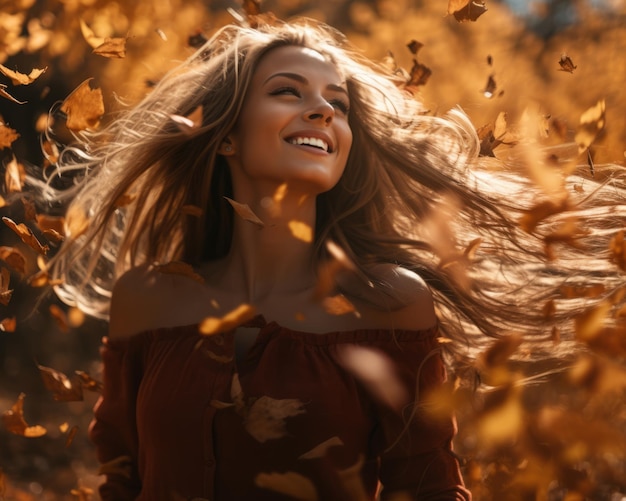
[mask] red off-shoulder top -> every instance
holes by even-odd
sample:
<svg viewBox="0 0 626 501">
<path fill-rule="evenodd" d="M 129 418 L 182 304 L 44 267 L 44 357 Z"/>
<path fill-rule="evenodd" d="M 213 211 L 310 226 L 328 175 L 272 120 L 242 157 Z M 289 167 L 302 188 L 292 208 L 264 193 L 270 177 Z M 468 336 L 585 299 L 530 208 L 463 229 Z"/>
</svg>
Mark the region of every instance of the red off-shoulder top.
<svg viewBox="0 0 626 501">
<path fill-rule="evenodd" d="M 425 410 L 424 396 L 444 382 L 445 372 L 435 329 L 420 331 L 361 330 L 321 334 L 295 331 L 257 317 L 253 323 L 261 329 L 255 343 L 243 361 L 234 360 L 234 332 L 203 336 L 196 325 L 151 330 L 122 340 L 104 340 L 102 351 L 104 366 L 104 391 L 96 407 L 90 434 L 108 477 L 99 489 L 103 500 L 285 501 L 298 499 L 328 501 L 389 499 L 401 493 L 411 500 L 471 500 L 471 494 L 465 489 L 451 444 L 456 429 L 453 417 L 437 418 Z M 347 361 L 346 353 L 355 354 L 365 369 Z"/>
</svg>

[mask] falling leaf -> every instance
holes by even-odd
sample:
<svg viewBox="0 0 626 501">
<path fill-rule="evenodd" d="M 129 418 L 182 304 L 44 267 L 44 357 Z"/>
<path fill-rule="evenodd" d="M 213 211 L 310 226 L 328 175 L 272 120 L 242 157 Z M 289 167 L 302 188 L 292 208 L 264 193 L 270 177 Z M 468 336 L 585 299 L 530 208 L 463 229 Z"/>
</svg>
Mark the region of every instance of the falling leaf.
<svg viewBox="0 0 626 501">
<path fill-rule="evenodd" d="M 339 316 L 350 313 L 354 313 L 357 317 L 361 316 L 355 306 L 342 294 L 337 294 L 337 295 L 324 298 L 322 301 L 322 305 L 325 311 L 330 314 Z"/>
<path fill-rule="evenodd" d="M 76 239 L 87 231 L 89 226 L 89 220 L 82 207 L 75 205 L 71 205 L 67 212 L 64 222 L 63 234 L 68 238 Z"/>
<path fill-rule="evenodd" d="M 16 318 L 14 317 L 10 317 L 0 320 L 0 331 L 7 332 L 14 332 L 16 329 Z"/>
<path fill-rule="evenodd" d="M 97 37 L 91 28 L 81 19 L 79 20 L 82 34 L 85 39 L 90 46 L 94 49 L 103 44 L 106 38 L 101 37 Z"/>
<path fill-rule="evenodd" d="M 304 242 L 309 243 L 313 242 L 313 230 L 310 225 L 301 221 L 293 220 L 288 222 L 288 227 L 293 237 Z"/>
<path fill-rule="evenodd" d="M 409 396 L 404 386 L 398 378 L 393 360 L 383 352 L 366 346 L 348 344 L 342 347 L 340 354 L 340 360 L 343 367 L 352 374 L 364 385 L 374 398 L 393 409 L 400 412 L 402 408 L 409 400 Z"/>
<path fill-rule="evenodd" d="M 66 422 L 65 422 L 60 425 L 59 424 L 59 429 L 62 433 L 66 433 L 67 432 L 69 428 L 69 424 Z"/>
<path fill-rule="evenodd" d="M 569 56 L 565 54 L 562 54 L 559 61 L 560 69 L 559 71 L 563 71 L 567 72 L 572 73 L 577 67 Z"/>
<path fill-rule="evenodd" d="M 256 315 L 256 311 L 253 306 L 244 303 L 239 306 L 220 318 L 214 317 L 207 317 L 199 324 L 199 333 L 206 335 L 211 335 L 223 332 L 227 332 L 252 319 Z"/>
<path fill-rule="evenodd" d="M 104 42 L 97 47 L 93 49 L 93 53 L 99 55 L 103 57 L 112 58 L 126 58 L 126 46 L 127 38 L 116 37 L 114 38 L 105 38 Z"/>
<path fill-rule="evenodd" d="M 0 121 L 0 149 L 11 148 L 12 143 L 21 136 L 13 129 L 9 127 Z"/>
<path fill-rule="evenodd" d="M 463 0 L 449 0 L 448 7 L 448 15 L 454 15 L 455 19 L 459 22 L 470 20 L 471 21 L 475 21 L 483 14 L 487 11 L 487 9 L 484 2 Z"/>
<path fill-rule="evenodd" d="M 21 200 L 23 206 L 24 212 L 24 219 L 27 221 L 36 221 L 36 208 L 34 202 L 27 198 L 23 197 L 19 200 Z"/>
<path fill-rule="evenodd" d="M 314 447 L 307 452 L 301 455 L 298 459 L 312 459 L 321 458 L 325 456 L 327 451 L 332 447 L 344 445 L 343 441 L 337 436 L 333 436 Z"/>
<path fill-rule="evenodd" d="M 171 274 L 184 276 L 193 280 L 199 283 L 204 283 L 204 278 L 196 272 L 192 266 L 187 263 L 180 261 L 173 261 L 168 263 L 157 265 L 155 267 L 156 271 L 166 274 Z"/>
<path fill-rule="evenodd" d="M 9 289 L 10 279 L 10 272 L 7 268 L 3 267 L 0 270 L 0 304 L 7 306 L 11 299 L 13 291 L 12 289 Z"/>
<path fill-rule="evenodd" d="M 93 79 L 90 78 L 81 83 L 66 99 L 59 109 L 67 115 L 66 126 L 71 130 L 76 132 L 88 129 L 94 129 L 98 127 L 101 118 L 105 111 L 101 89 L 91 87 L 91 83 Z"/>
<path fill-rule="evenodd" d="M 26 104 L 26 101 L 20 101 L 15 98 L 6 91 L 7 86 L 3 84 L 0 84 L 0 97 L 6 98 L 7 99 L 15 103 L 20 104 Z"/>
<path fill-rule="evenodd" d="M 589 341 L 599 335 L 609 312 L 612 306 L 609 301 L 604 301 L 590 308 L 585 312 L 575 318 L 575 325 L 576 339 L 584 342 Z"/>
<path fill-rule="evenodd" d="M 476 365 L 481 375 L 481 379 L 487 384 L 493 386 L 506 385 L 515 377 L 508 368 L 508 363 L 509 359 L 517 350 L 523 341 L 520 335 L 506 335 L 492 343 L 489 348 L 481 353 L 477 358 Z"/>
<path fill-rule="evenodd" d="M 37 287 L 54 286 L 59 285 L 63 283 L 62 279 L 51 280 L 48 272 L 44 269 L 45 270 L 41 270 L 28 278 L 27 282 L 29 286 L 33 287 Z"/>
<path fill-rule="evenodd" d="M 129 479 L 131 478 L 133 466 L 132 465 L 132 458 L 129 456 L 120 456 L 107 462 L 100 464 L 97 474 L 100 475 L 113 475 L 122 476 Z"/>
<path fill-rule="evenodd" d="M 417 87 L 426 85 L 432 73 L 430 68 L 420 63 L 415 59 L 413 59 L 413 65 L 409 74 L 409 78 L 406 84 L 407 87 Z"/>
<path fill-rule="evenodd" d="M 37 252 L 44 255 L 49 251 L 49 246 L 41 244 L 30 229 L 23 223 L 16 224 L 14 221 L 7 217 L 2 217 L 2 221 L 13 231 L 17 234 L 24 243 Z"/>
<path fill-rule="evenodd" d="M 52 317 L 55 321 L 57 325 L 62 332 L 68 332 L 69 328 L 68 327 L 68 322 L 67 317 L 64 311 L 58 306 L 52 303 L 49 307 L 49 311 Z"/>
<path fill-rule="evenodd" d="M 85 313 L 77 307 L 70 307 L 67 313 L 67 317 L 69 325 L 74 328 L 80 327 L 84 323 L 85 319 Z M 63 283 L 60 280 L 59 283 Z M 51 285 L 56 285 L 55 283 Z"/>
<path fill-rule="evenodd" d="M 23 254 L 17 249 L 13 247 L 1 246 L 0 249 L 0 259 L 4 260 L 10 267 L 22 274 L 26 273 L 25 272 L 26 260 Z"/>
<path fill-rule="evenodd" d="M 496 81 L 495 80 L 494 75 L 489 75 L 487 82 L 484 89 L 482 91 L 483 95 L 487 98 L 489 99 L 493 97 L 496 91 L 497 87 Z"/>
<path fill-rule="evenodd" d="M 103 383 L 94 379 L 87 373 L 83 371 L 78 370 L 74 373 L 79 379 L 83 389 L 97 393 L 101 393 L 103 389 Z"/>
<path fill-rule="evenodd" d="M 490 395 L 483 410 L 479 415 L 477 423 L 477 434 L 481 447 L 494 447 L 514 441 L 518 437 L 524 426 L 524 411 L 521 399 L 521 387 L 515 384 L 511 384 L 500 389 Z"/>
<path fill-rule="evenodd" d="M 259 473 L 255 478 L 255 485 L 261 488 L 271 490 L 300 501 L 318 501 L 318 495 L 314 483 L 308 478 L 296 472 L 289 471 L 282 473 L 275 472 L 271 473 Z"/>
<path fill-rule="evenodd" d="M 418 51 L 423 47 L 422 43 L 416 40 L 411 40 L 407 45 L 408 48 L 413 55 L 417 55 Z"/>
<path fill-rule="evenodd" d="M 47 430 L 43 427 L 39 425 L 29 426 L 25 420 L 23 412 L 23 407 L 25 396 L 22 392 L 15 403 L 10 410 L 6 411 L 2 414 L 2 420 L 5 427 L 10 433 L 29 438 L 33 438 L 40 437 L 46 434 Z"/>
<path fill-rule="evenodd" d="M 72 443 L 79 429 L 78 425 L 74 425 L 67 433 L 65 443 L 65 448 L 68 448 Z"/>
<path fill-rule="evenodd" d="M 5 184 L 7 192 L 12 193 L 17 192 L 21 192 L 26 175 L 24 168 L 21 163 L 18 162 L 14 156 L 6 165 L 5 178 Z"/>
<path fill-rule="evenodd" d="M 37 366 L 39 370 L 45 386 L 48 391 L 52 392 L 54 400 L 64 402 L 83 401 L 83 390 L 81 382 L 77 377 L 71 380 L 63 373 L 54 369 L 38 364 Z"/>
<path fill-rule="evenodd" d="M 597 136 L 605 127 L 605 118 L 606 106 L 604 100 L 599 100 L 596 105 L 588 109 L 581 115 L 578 129 L 575 136 L 575 141 L 578 146 L 578 151 L 580 155 L 582 153 L 592 145 Z"/>
<path fill-rule="evenodd" d="M 286 427 L 286 418 L 293 417 L 305 413 L 303 402 L 297 399 L 275 399 L 268 396 L 263 396 L 253 401 L 249 407 L 245 419 L 245 427 L 248 433 L 261 443 L 286 436 L 287 432 Z"/>
<path fill-rule="evenodd" d="M 28 75 L 20 73 L 16 71 L 11 70 L 0 63 L 0 72 L 11 79 L 13 85 L 29 85 L 42 75 L 47 69 L 47 67 L 42 69 L 33 69 Z"/>
<path fill-rule="evenodd" d="M 237 215 L 246 221 L 250 222 L 262 228 L 265 226 L 263 222 L 254 213 L 247 204 L 242 204 L 235 201 L 227 197 L 223 197 L 230 203 Z"/>
<path fill-rule="evenodd" d="M 557 200 L 552 199 L 539 202 L 529 209 L 525 213 L 519 220 L 519 224 L 522 229 L 528 233 L 533 233 L 540 222 L 541 222 L 549 217 L 570 210 L 570 204 L 568 198 L 562 198 Z"/>
<path fill-rule="evenodd" d="M 63 238 L 65 230 L 65 218 L 61 216 L 51 216 L 43 214 L 36 214 L 36 225 L 42 232 L 51 231 L 56 234 Z"/>
</svg>

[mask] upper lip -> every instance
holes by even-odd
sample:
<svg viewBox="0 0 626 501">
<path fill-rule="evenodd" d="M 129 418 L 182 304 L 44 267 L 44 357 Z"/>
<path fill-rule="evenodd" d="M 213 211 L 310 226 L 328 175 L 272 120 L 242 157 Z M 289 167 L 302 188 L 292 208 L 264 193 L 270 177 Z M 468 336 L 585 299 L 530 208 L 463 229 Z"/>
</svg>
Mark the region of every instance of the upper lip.
<svg viewBox="0 0 626 501">
<path fill-rule="evenodd" d="M 302 130 L 292 133 L 291 133 L 284 138 L 287 142 L 291 139 L 299 137 L 306 138 L 315 138 L 323 140 L 328 146 L 328 153 L 331 153 L 335 151 L 335 144 L 332 138 L 326 133 L 322 131 L 318 130 Z"/>
</svg>

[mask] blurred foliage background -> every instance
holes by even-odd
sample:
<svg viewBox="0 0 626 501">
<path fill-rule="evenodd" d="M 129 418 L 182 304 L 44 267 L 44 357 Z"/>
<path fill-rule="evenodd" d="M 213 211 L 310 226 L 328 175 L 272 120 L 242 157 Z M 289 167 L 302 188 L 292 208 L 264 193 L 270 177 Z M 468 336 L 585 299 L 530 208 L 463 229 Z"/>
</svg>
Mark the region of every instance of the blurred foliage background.
<svg viewBox="0 0 626 501">
<path fill-rule="evenodd" d="M 626 145 L 626 2 L 622 0 L 487 0 L 487 11 L 474 22 L 459 22 L 448 13 L 448 0 L 265 0 L 260 7 L 282 19 L 303 15 L 325 21 L 342 30 L 364 53 L 377 60 L 390 60 L 409 71 L 415 57 L 432 71 L 427 83 L 418 89 L 430 112 L 438 114 L 460 104 L 478 128 L 493 121 L 504 111 L 509 123 L 515 123 L 530 106 L 561 124 L 559 142 L 572 142 L 582 112 L 602 99 L 606 101 L 606 126 L 591 150 L 594 162 L 624 164 Z M 4 90 L 24 105 L 0 97 L 0 120 L 21 136 L 0 152 L 0 160 L 5 167 L 15 157 L 32 172 L 43 164 L 40 139 L 49 110 L 88 77 L 102 90 L 107 111 L 140 99 L 167 70 L 193 52 L 192 42 L 244 14 L 240 2 L 225 0 L 0 0 L 0 63 L 9 69 L 27 74 L 35 68 L 47 70 L 30 85 L 13 85 L 10 79 L 0 74 Z M 24 413 L 26 420 L 48 428 L 46 437 L 28 439 L 0 429 L 0 499 L 96 499 L 97 464 L 85 434 L 96 395 L 87 392 L 83 401 L 69 403 L 55 402 L 43 384 L 37 363 L 71 374 L 78 369 L 99 377 L 98 346 L 106 324 L 89 318 L 68 327 L 48 307 L 59 305 L 51 295 L 28 285 L 12 272 L 13 300 L 6 306 L 0 305 L 0 318 L 16 317 L 15 332 L 0 332 L 0 412 L 10 409 L 21 392 L 25 392 Z M 607 432 L 587 436 L 578 449 L 570 450 L 563 444 L 573 437 L 557 437 L 562 447 L 529 452 L 511 446 L 494 448 L 489 456 L 476 457 L 466 465 L 466 476 L 478 499 L 604 499 L 615 501 L 626 498 L 623 435 L 613 435 Z M 532 413 L 547 400 L 564 398 L 560 391 L 569 392 L 568 405 L 586 407 L 593 395 L 589 386 L 582 392 L 556 381 L 553 387 L 533 392 L 533 399 L 511 401 Z M 81 30 L 81 20 L 99 37 L 127 37 L 125 58 L 106 58 L 93 53 Z M 554 435 L 553 423 L 560 422 L 573 436 L 584 435 L 585 417 L 546 413 L 535 433 L 546 443 L 551 441 L 540 434 Z M 626 422 L 622 391 L 597 404 L 593 413 L 605 426 Z M 19 203 L 0 208 L 1 215 L 22 222 L 26 209 Z M 0 230 L 1 246 L 21 245 L 15 235 L 4 227 Z M 588 443 L 603 443 L 607 438 L 623 450 L 589 450 Z M 59 426 L 66 423 L 80 427 L 71 444 Z M 558 61 L 567 55 L 576 67 L 572 72 L 563 71 Z M 472 436 L 462 433 L 460 449 L 472 452 Z M 424 44 L 416 57 L 406 46 L 412 39 Z M 26 266 L 35 271 L 35 259 Z"/>
</svg>

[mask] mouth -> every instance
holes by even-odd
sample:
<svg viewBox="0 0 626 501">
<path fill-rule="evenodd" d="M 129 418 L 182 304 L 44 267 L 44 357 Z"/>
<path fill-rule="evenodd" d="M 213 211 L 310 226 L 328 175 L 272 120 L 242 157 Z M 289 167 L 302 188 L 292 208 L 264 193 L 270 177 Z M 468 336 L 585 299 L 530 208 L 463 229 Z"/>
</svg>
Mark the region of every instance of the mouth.
<svg viewBox="0 0 626 501">
<path fill-rule="evenodd" d="M 286 141 L 291 144 L 299 146 L 302 145 L 320 150 L 329 153 L 333 152 L 332 146 L 325 140 L 317 137 L 303 136 L 294 136 L 286 139 Z"/>
</svg>

